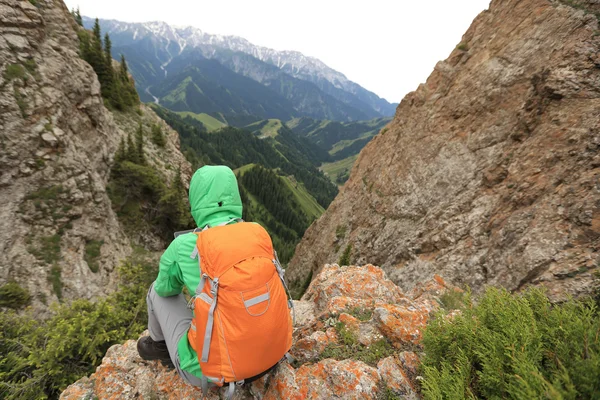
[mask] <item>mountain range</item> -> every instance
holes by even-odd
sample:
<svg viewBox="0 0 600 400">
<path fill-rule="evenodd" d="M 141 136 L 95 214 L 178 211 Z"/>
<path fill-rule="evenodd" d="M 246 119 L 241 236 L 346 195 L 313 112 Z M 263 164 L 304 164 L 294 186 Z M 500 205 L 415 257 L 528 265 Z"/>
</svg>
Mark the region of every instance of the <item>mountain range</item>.
<svg viewBox="0 0 600 400">
<path fill-rule="evenodd" d="M 262 118 L 277 118 L 286 120 L 296 117 L 305 117 L 341 121 L 365 120 L 393 115 L 397 104 L 392 104 L 348 79 L 319 60 L 294 51 L 278 51 L 255 45 L 240 37 L 212 35 L 193 27 L 176 28 L 163 22 L 130 23 L 113 20 L 98 20 L 103 31 L 111 36 L 113 58 L 118 59 L 122 53 L 127 59 L 139 93 L 143 101 L 153 101 L 177 111 L 208 112 L 220 112 L 225 114 L 256 115 Z M 94 22 L 91 18 L 83 17 L 84 27 L 91 28 Z"/>
</svg>

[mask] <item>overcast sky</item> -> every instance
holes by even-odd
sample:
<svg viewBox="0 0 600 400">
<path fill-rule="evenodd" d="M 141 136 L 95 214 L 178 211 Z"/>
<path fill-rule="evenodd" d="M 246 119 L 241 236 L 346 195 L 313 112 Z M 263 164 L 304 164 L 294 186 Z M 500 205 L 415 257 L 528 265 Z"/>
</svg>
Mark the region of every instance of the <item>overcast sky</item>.
<svg viewBox="0 0 600 400">
<path fill-rule="evenodd" d="M 235 35 L 243 37 L 255 44 L 281 50 L 296 50 L 319 59 L 357 83 L 391 102 L 399 102 L 405 94 L 413 90 L 428 77 L 437 61 L 445 59 L 456 45 L 477 14 L 487 8 L 490 0 L 361 0 L 215 0 L 208 2 L 204 0 L 177 0 L 159 1 L 137 0 L 64 0 L 69 8 L 80 7 L 82 15 L 131 22 L 161 21 L 180 26 L 191 25 L 213 34 Z"/>
</svg>

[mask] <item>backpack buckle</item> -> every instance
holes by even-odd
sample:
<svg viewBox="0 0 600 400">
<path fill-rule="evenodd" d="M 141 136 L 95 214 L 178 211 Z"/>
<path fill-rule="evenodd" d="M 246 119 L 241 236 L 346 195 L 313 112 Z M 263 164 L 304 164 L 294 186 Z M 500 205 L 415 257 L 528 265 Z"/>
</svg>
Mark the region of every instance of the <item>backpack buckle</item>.
<svg viewBox="0 0 600 400">
<path fill-rule="evenodd" d="M 196 297 L 195 295 L 191 297 L 187 304 L 187 308 L 191 310 L 194 310 L 195 308 L 195 301 Z"/>
<path fill-rule="evenodd" d="M 218 289 L 218 284 L 219 280 L 220 279 L 216 278 L 212 281 L 211 286 L 211 293 L 213 297 L 215 297 L 217 293 Z"/>
</svg>

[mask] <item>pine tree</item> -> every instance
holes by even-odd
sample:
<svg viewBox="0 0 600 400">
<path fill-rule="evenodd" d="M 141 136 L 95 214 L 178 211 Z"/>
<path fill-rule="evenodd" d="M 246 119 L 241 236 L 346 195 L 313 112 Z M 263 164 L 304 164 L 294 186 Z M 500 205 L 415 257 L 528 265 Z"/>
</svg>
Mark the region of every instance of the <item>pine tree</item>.
<svg viewBox="0 0 600 400">
<path fill-rule="evenodd" d="M 156 124 L 152 124 L 152 134 L 151 138 L 153 142 L 154 143 L 158 146 L 160 147 L 164 147 L 166 143 L 166 141 L 160 125 Z"/>
<path fill-rule="evenodd" d="M 83 27 L 82 17 L 81 16 L 79 7 L 79 5 L 74 13 L 74 16 L 75 20 L 79 26 Z"/>
<path fill-rule="evenodd" d="M 76 22 L 77 22 L 79 26 L 83 27 L 82 15 L 81 17 L 79 6 L 76 11 Z"/>
<path fill-rule="evenodd" d="M 189 207 L 186 201 L 187 194 L 181 178 L 181 172 L 179 167 L 169 187 L 161 198 L 159 203 L 160 207 L 160 215 L 162 220 L 162 224 L 167 231 L 187 229 L 194 224 L 189 211 Z"/>
<path fill-rule="evenodd" d="M 121 54 L 121 59 L 119 71 L 118 73 L 121 87 L 119 91 L 121 93 L 121 97 L 123 101 L 124 107 L 131 107 L 139 103 L 139 97 L 135 88 L 134 82 L 130 79 L 127 64 L 125 58 L 123 54 Z"/>
<path fill-rule="evenodd" d="M 105 60 L 102 42 L 100 26 L 97 18 L 96 18 L 91 39 L 90 46 L 89 57 L 85 60 L 90 63 L 97 75 L 100 83 L 103 97 L 106 98 L 107 80 L 106 62 Z"/>
<path fill-rule="evenodd" d="M 101 30 L 98 19 L 96 19 L 94 25 L 91 36 L 88 31 L 83 29 L 78 31 L 78 36 L 80 40 L 80 56 L 92 66 L 97 76 L 101 86 L 101 92 L 106 104 L 119 110 L 125 110 L 128 108 L 139 104 L 139 97 L 133 82 L 129 77 L 127 65 L 122 54 L 120 66 L 117 71 L 113 68 L 112 53 L 112 43 L 107 32 L 104 37 L 104 42 L 102 41 Z M 71 11 L 75 19 L 82 19 L 78 11 Z"/>
<path fill-rule="evenodd" d="M 120 162 L 126 159 L 127 155 L 127 151 L 124 138 L 122 137 L 117 151 L 115 155 L 115 162 Z"/>
<path fill-rule="evenodd" d="M 108 61 L 112 61 L 112 57 L 111 53 L 112 49 L 112 43 L 110 39 L 110 37 L 108 33 L 106 33 L 104 39 L 104 44 L 105 58 L 107 61 L 107 65 L 109 65 L 112 71 L 112 62 L 108 62 Z"/>
<path fill-rule="evenodd" d="M 178 166 L 172 187 L 177 194 L 181 196 L 185 196 L 185 188 L 183 184 L 183 182 L 181 178 L 181 168 L 182 167 Z"/>
<path fill-rule="evenodd" d="M 120 71 L 120 77 L 123 82 L 129 82 L 128 69 L 124 54 L 121 54 Z"/>
<path fill-rule="evenodd" d="M 139 163 L 139 159 L 138 154 L 136 150 L 136 148 L 133 142 L 131 133 L 128 134 L 126 151 L 125 153 L 126 155 L 125 159 L 128 161 L 135 163 Z"/>
<path fill-rule="evenodd" d="M 143 148 L 143 128 L 141 122 L 136 132 L 135 145 L 135 150 L 137 161 L 137 163 L 141 165 L 145 164 L 145 158 Z"/>
<path fill-rule="evenodd" d="M 86 61 L 91 65 L 90 61 L 91 57 L 90 38 L 90 36 L 87 30 L 80 30 L 77 32 L 80 42 L 80 57 Z"/>
<path fill-rule="evenodd" d="M 108 99 L 112 106 L 120 110 L 125 110 L 125 105 L 121 93 L 121 83 L 117 77 L 112 65 L 112 45 L 109 34 L 106 32 L 104 39 L 104 55 L 106 75 L 106 79 L 104 83 L 104 87 L 103 96 Z"/>
</svg>

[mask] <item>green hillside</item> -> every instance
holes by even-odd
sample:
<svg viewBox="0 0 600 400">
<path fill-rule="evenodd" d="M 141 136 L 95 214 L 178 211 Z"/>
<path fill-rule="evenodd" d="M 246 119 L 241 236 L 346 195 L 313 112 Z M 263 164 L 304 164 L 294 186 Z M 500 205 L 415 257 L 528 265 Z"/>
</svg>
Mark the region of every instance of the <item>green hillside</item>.
<svg viewBox="0 0 600 400">
<path fill-rule="evenodd" d="M 323 164 L 320 168 L 325 174 L 327 176 L 336 184 L 341 185 L 348 179 L 351 170 L 354 163 L 358 157 L 358 153 L 354 155 L 341 160 L 330 163 Z"/>
<path fill-rule="evenodd" d="M 343 150 L 362 140 L 367 139 L 367 143 L 374 135 L 372 130 L 368 132 L 366 132 L 359 137 L 354 139 L 342 140 L 336 143 L 329 151 L 330 154 L 334 156 Z"/>
<path fill-rule="evenodd" d="M 279 134 L 279 130 L 283 128 L 283 124 L 281 120 L 275 119 L 269 119 L 267 120 L 259 121 L 246 126 L 245 128 L 251 131 L 256 134 L 258 134 L 260 138 L 270 137 L 274 137 Z"/>
<path fill-rule="evenodd" d="M 174 111 L 189 111 L 199 114 L 203 113 L 210 114 L 215 113 L 245 115 L 256 115 L 266 118 L 272 117 L 286 119 L 292 118 L 296 112 L 290 102 L 270 89 L 251 79 L 235 73 L 214 60 L 209 60 L 202 57 L 192 61 L 193 63 L 167 78 L 158 85 L 152 88 L 152 93 L 160 99 L 160 104 Z M 184 65 L 188 62 L 179 60 Z"/>
<path fill-rule="evenodd" d="M 293 178 L 278 175 L 274 170 L 264 168 L 260 165 L 253 165 L 249 167 L 240 168 L 237 175 L 244 209 L 243 218 L 248 221 L 258 222 L 268 230 L 281 260 L 284 264 L 291 259 L 297 244 L 312 221 L 324 211 L 308 193 L 300 188 L 301 184 L 293 184 Z"/>
<path fill-rule="evenodd" d="M 238 168 L 237 168 L 233 170 L 235 174 L 240 176 L 242 175 L 248 170 L 255 166 L 257 164 L 251 163 Z"/>
<path fill-rule="evenodd" d="M 325 151 L 305 138 L 299 136 L 290 130 L 281 120 L 275 119 L 268 119 L 255 122 L 243 127 L 243 129 L 252 133 L 260 139 L 265 140 L 269 143 L 289 161 L 293 163 L 297 163 L 314 166 L 318 166 L 322 163 L 332 161 L 330 155 Z"/>
<path fill-rule="evenodd" d="M 306 189 L 303 184 L 298 182 L 291 176 L 284 176 L 282 178 L 284 182 L 292 192 L 294 195 L 298 204 L 300 204 L 302 211 L 306 214 L 310 221 L 314 220 L 318 218 L 323 214 L 325 210 L 314 198 Z"/>
<path fill-rule="evenodd" d="M 292 119 L 286 122 L 286 126 L 298 135 L 304 137 L 321 148 L 329 152 L 334 161 L 346 159 L 348 157 L 359 153 L 362 148 L 391 121 L 391 118 L 378 118 L 366 121 L 344 122 L 316 120 L 311 118 L 303 117 Z"/>
<path fill-rule="evenodd" d="M 276 119 L 261 120 L 247 125 L 243 128 L 248 130 L 260 138 L 266 140 L 271 140 L 275 143 L 280 143 L 293 138 L 294 143 L 288 143 L 288 147 L 298 149 L 312 160 L 315 165 L 322 165 L 318 168 L 336 185 L 341 185 L 348 179 L 350 170 L 360 151 L 390 120 L 389 118 L 380 118 L 371 120 L 348 123 L 342 123 L 324 120 L 316 120 L 308 118 L 296 118 L 284 123 Z M 315 146 L 321 151 L 314 151 Z M 327 156 L 322 152 L 327 151 Z M 311 147 L 305 144 L 310 143 Z"/>
<path fill-rule="evenodd" d="M 201 122 L 206 128 L 207 131 L 210 132 L 217 130 L 228 125 L 212 116 L 205 113 L 196 114 L 196 113 L 185 111 L 175 112 L 184 118 L 184 119 L 189 117 Z"/>
<path fill-rule="evenodd" d="M 292 176 L 279 176 L 291 192 L 304 214 L 308 217 L 310 221 L 315 220 L 323 214 L 325 210 L 308 191 L 303 184 L 299 182 Z M 234 170 L 234 173 L 238 176 L 242 176 L 249 170 L 256 166 L 258 164 L 250 163 Z"/>
</svg>

